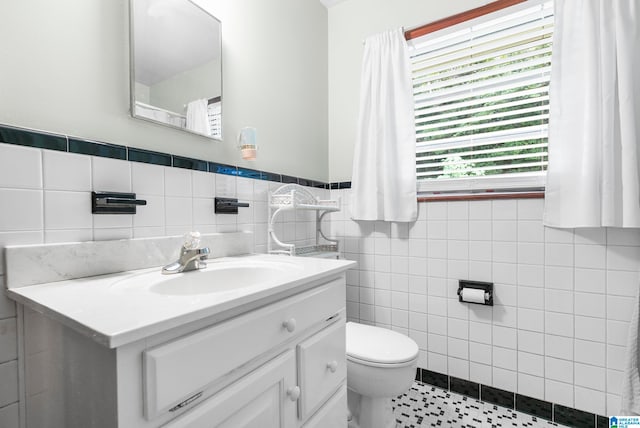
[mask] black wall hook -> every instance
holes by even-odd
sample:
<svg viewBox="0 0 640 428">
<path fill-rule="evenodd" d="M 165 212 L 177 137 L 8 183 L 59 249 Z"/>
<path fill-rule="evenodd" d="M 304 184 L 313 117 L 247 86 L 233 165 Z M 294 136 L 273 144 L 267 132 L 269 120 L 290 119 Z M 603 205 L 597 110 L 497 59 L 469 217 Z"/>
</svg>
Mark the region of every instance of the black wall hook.
<svg viewBox="0 0 640 428">
<path fill-rule="evenodd" d="M 238 198 L 229 198 L 215 197 L 215 210 L 214 210 L 216 214 L 238 214 L 238 207 L 249 207 L 249 203 L 242 202 L 238 202 Z"/>
<path fill-rule="evenodd" d="M 147 201 L 136 199 L 136 193 L 102 192 L 91 192 L 92 204 L 92 214 L 136 214 L 136 207 L 147 205 Z"/>
</svg>

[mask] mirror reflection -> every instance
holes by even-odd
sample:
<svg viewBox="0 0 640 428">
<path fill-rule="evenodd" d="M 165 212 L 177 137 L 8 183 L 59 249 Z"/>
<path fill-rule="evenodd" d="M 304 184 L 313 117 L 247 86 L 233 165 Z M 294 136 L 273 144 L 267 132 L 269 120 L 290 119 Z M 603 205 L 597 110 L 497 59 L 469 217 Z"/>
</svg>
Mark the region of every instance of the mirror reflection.
<svg viewBox="0 0 640 428">
<path fill-rule="evenodd" d="M 189 0 L 131 0 L 131 90 L 132 94 L 131 111 L 134 117 L 160 123 L 216 139 L 222 139 L 222 112 L 221 24 L 219 20 Z"/>
</svg>

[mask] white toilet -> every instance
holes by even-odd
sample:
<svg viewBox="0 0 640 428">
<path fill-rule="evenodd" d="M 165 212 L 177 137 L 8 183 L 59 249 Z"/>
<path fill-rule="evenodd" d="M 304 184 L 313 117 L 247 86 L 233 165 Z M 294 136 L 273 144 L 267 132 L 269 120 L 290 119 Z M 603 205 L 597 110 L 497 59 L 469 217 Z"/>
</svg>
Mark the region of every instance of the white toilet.
<svg viewBox="0 0 640 428">
<path fill-rule="evenodd" d="M 347 322 L 346 330 L 348 405 L 350 414 L 349 428 L 392 428 L 396 426 L 392 407 L 392 399 L 406 392 L 412 384 L 415 377 L 419 348 L 415 341 L 404 335 L 391 330 L 352 322 Z"/>
</svg>

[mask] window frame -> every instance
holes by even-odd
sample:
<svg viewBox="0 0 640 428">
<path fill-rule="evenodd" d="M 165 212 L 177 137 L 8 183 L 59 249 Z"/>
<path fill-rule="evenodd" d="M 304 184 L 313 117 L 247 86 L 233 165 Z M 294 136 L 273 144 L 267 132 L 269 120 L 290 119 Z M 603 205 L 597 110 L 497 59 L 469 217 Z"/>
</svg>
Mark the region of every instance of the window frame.
<svg viewBox="0 0 640 428">
<path fill-rule="evenodd" d="M 419 200 L 441 199 L 450 194 L 452 199 L 459 199 L 465 195 L 472 199 L 479 199 L 479 195 L 485 194 L 482 199 L 494 199 L 502 195 L 509 197 L 518 197 L 517 194 L 521 194 L 525 197 L 543 197 L 546 178 L 546 171 L 528 173 L 481 176 L 465 178 L 418 180 L 417 185 Z M 498 0 L 480 7 L 454 15 L 405 31 L 405 37 L 411 47 L 411 40 L 416 39 L 437 31 L 455 32 L 471 21 L 489 14 L 494 14 L 494 16 L 507 15 L 532 5 L 544 3 L 546 0 Z M 517 5 L 522 5 L 517 8 L 510 8 Z"/>
</svg>

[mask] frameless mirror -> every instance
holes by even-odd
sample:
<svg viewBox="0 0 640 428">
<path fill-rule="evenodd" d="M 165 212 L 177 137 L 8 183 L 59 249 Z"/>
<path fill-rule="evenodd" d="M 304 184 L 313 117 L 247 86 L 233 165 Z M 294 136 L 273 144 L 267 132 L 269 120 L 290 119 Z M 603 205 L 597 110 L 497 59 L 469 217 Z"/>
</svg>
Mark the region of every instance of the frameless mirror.
<svg viewBox="0 0 640 428">
<path fill-rule="evenodd" d="M 222 139 L 222 107 L 221 22 L 208 12 L 189 0 L 130 0 L 131 50 L 131 113 L 133 117 L 167 125 L 216 139 Z"/>
</svg>

